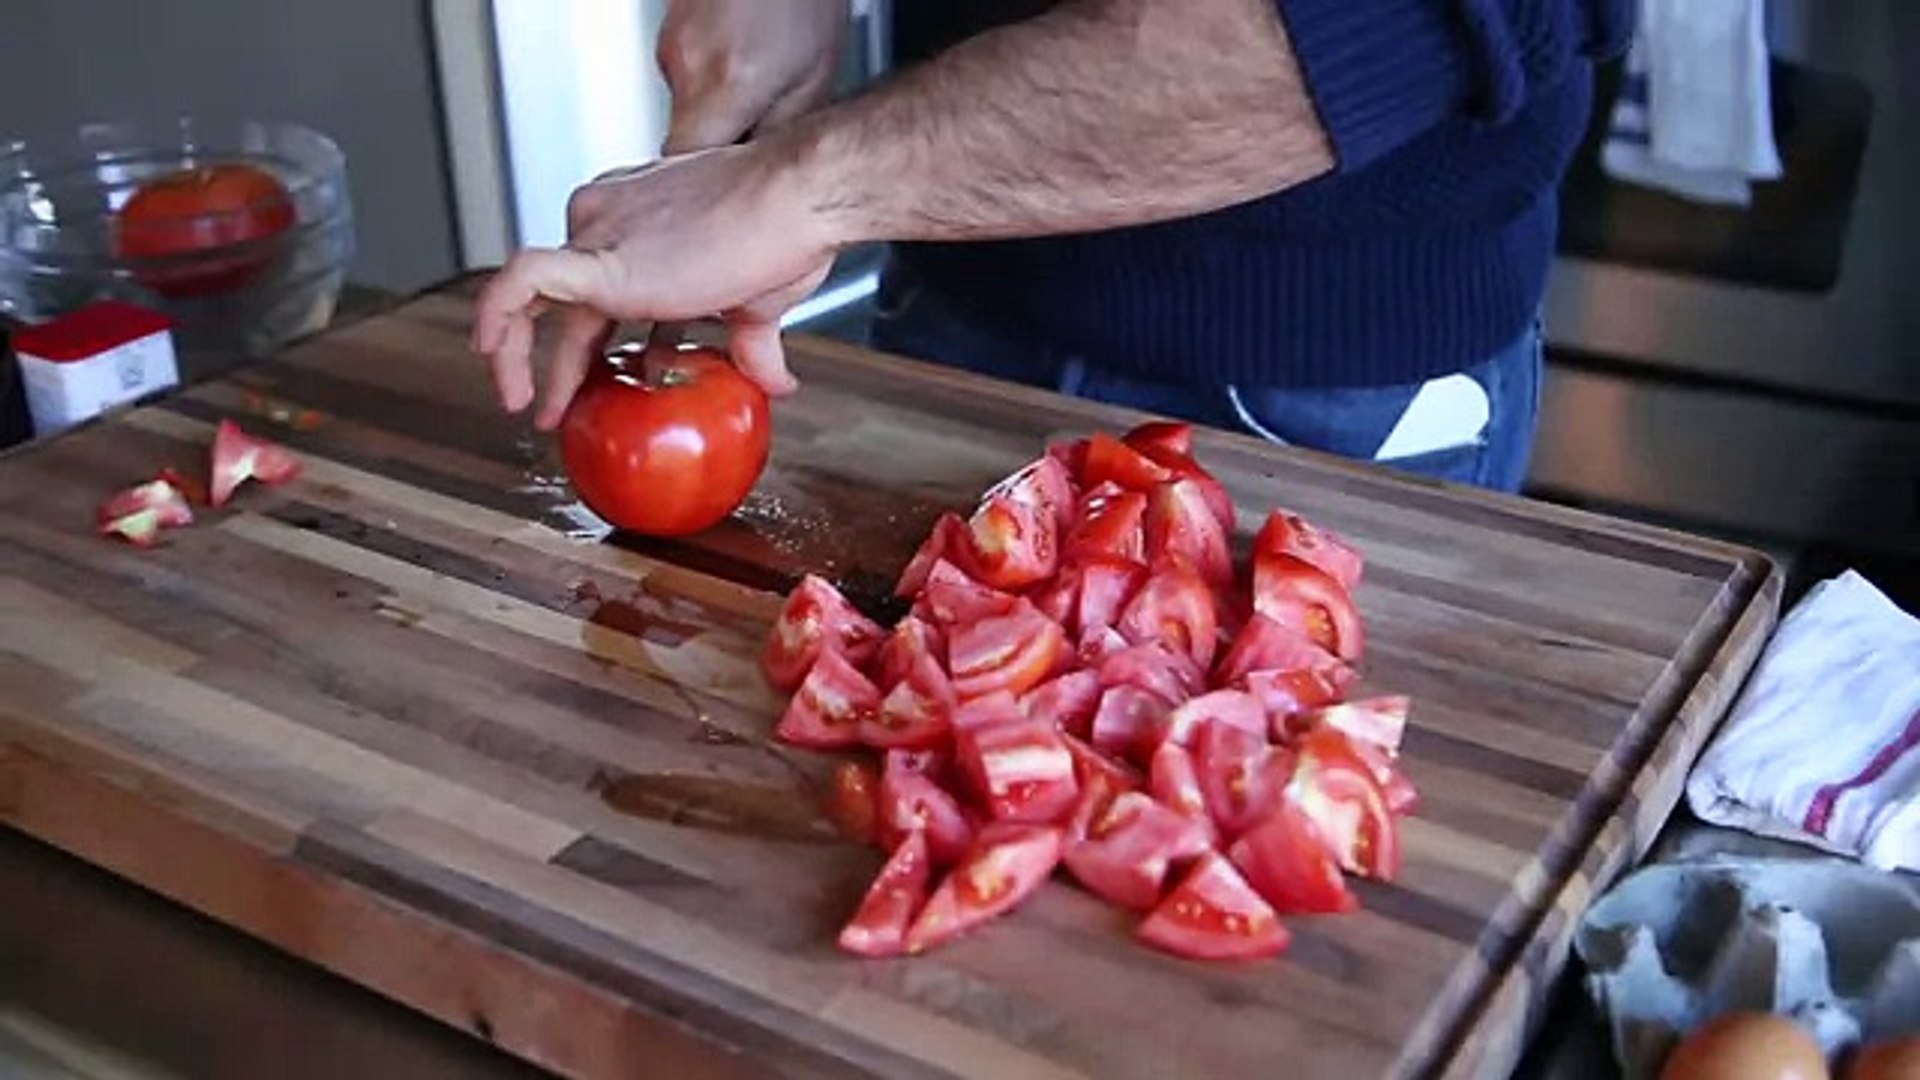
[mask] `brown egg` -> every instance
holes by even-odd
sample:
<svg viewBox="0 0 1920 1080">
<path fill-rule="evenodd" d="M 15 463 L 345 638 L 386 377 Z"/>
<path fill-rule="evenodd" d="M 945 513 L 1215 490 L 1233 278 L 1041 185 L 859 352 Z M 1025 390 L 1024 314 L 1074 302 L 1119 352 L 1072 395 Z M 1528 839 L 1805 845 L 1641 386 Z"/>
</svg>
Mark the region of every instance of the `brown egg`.
<svg viewBox="0 0 1920 1080">
<path fill-rule="evenodd" d="M 1788 1018 L 1760 1012 L 1729 1013 L 1698 1027 L 1680 1042 L 1668 1058 L 1660 1075 L 1661 1080 L 1828 1080 L 1830 1073 L 1817 1043 L 1806 1030 Z"/>
<path fill-rule="evenodd" d="M 1905 1038 L 1884 1040 L 1862 1048 L 1847 1071 L 1847 1080 L 1920 1080 L 1920 1035 Z"/>
</svg>

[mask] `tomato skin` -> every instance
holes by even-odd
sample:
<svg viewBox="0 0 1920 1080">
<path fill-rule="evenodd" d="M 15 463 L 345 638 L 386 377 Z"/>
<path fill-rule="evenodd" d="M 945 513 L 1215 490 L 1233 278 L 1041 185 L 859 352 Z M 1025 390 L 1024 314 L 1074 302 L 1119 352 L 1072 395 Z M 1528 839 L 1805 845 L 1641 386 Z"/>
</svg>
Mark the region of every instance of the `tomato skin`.
<svg viewBox="0 0 1920 1080">
<path fill-rule="evenodd" d="M 896 846 L 869 888 L 856 912 L 841 932 L 837 943 L 852 954 L 873 958 L 897 956 L 905 951 L 908 928 L 926 901 L 931 873 L 931 859 L 924 832 L 914 831 Z"/>
<path fill-rule="evenodd" d="M 1091 489 L 1110 483 L 1126 490 L 1148 493 L 1157 485 L 1172 479 L 1173 473 L 1134 448 L 1107 434 L 1098 433 L 1088 438 L 1079 478 L 1082 489 Z"/>
<path fill-rule="evenodd" d="M 942 559 L 936 561 L 930 570 L 923 590 L 912 612 L 938 626 L 949 628 L 1012 612 L 1018 602 L 1018 597 L 981 584 L 951 562 Z"/>
<path fill-rule="evenodd" d="M 962 568 L 983 585 L 1002 590 L 1018 590 L 1051 578 L 1058 566 L 1059 525 L 1049 508 L 1016 500 L 1009 495 L 997 495 L 979 508 L 969 522 L 961 555 Z"/>
<path fill-rule="evenodd" d="M 909 929 L 905 950 L 914 956 L 941 945 L 1013 909 L 1039 889 L 1059 866 L 1065 841 L 1061 828 L 1001 823 L 983 829 L 966 859 L 947 873 Z"/>
<path fill-rule="evenodd" d="M 290 192 L 272 173 L 247 163 L 229 163 L 186 168 L 150 179 L 139 186 L 114 216 L 114 243 L 117 257 L 141 263 L 200 255 L 191 265 L 138 265 L 134 275 L 157 294 L 175 299 L 231 292 L 245 286 L 266 269 L 273 259 L 272 252 L 247 249 L 293 229 L 297 214 Z M 225 247 L 239 249 L 208 258 Z"/>
<path fill-rule="evenodd" d="M 1078 571 L 1078 585 L 1075 627 L 1083 636 L 1094 630 L 1113 626 L 1119 622 L 1125 609 L 1147 579 L 1147 569 L 1139 563 L 1131 560 L 1099 557 L 1087 561 Z"/>
<path fill-rule="evenodd" d="M 1122 442 L 1144 453 L 1151 454 L 1156 451 L 1175 455 L 1190 456 L 1192 452 L 1192 425 L 1186 422 L 1174 421 L 1148 421 L 1135 426 L 1122 436 Z"/>
<path fill-rule="evenodd" d="M 1148 458 L 1166 471 L 1172 479 L 1186 482 L 1197 490 L 1199 499 L 1210 511 L 1224 532 L 1230 534 L 1235 530 L 1237 522 L 1233 500 L 1223 485 L 1207 470 L 1186 454 L 1176 454 L 1160 448 L 1150 448 L 1143 451 Z"/>
<path fill-rule="evenodd" d="M 605 377 L 589 378 L 569 406 L 559 429 L 562 464 L 582 502 L 610 524 L 630 532 L 663 537 L 685 536 L 712 528 L 733 512 L 757 483 L 770 454 L 771 424 L 767 395 L 719 352 L 695 345 L 672 351 L 650 349 L 638 359 L 611 357 Z"/>
<path fill-rule="evenodd" d="M 1102 696 L 1091 727 L 1090 738 L 1094 747 L 1102 752 L 1123 759 L 1146 760 L 1154 745 L 1158 729 L 1164 724 L 1169 708 L 1165 699 L 1133 685 L 1122 684 L 1109 687 Z"/>
<path fill-rule="evenodd" d="M 1198 767 L 1191 753 L 1178 743 L 1166 742 L 1156 750 L 1150 764 L 1150 791 L 1157 800 L 1198 825 L 1207 837 L 1210 845 L 1217 845 L 1219 841 L 1217 825 L 1209 809 L 1199 777 Z"/>
<path fill-rule="evenodd" d="M 1219 835 L 1229 842 L 1272 813 L 1295 769 L 1290 753 L 1269 745 L 1262 734 L 1210 720 L 1196 735 L 1193 755 L 1208 810 L 1217 824 Z"/>
<path fill-rule="evenodd" d="M 1338 534 L 1315 526 L 1300 515 L 1284 509 L 1274 509 L 1253 542 L 1255 557 L 1285 555 L 1296 557 L 1314 566 L 1330 576 L 1349 592 L 1357 588 L 1362 580 L 1364 561 L 1361 555 Z"/>
<path fill-rule="evenodd" d="M 1150 498 L 1144 525 L 1147 555 L 1156 566 L 1170 559 L 1192 566 L 1209 585 L 1220 586 L 1233 580 L 1233 568 L 1227 531 L 1206 503 L 1202 489 L 1193 480 L 1181 479 L 1155 487 Z"/>
<path fill-rule="evenodd" d="M 1250 960 L 1268 958 L 1283 952 L 1292 939 L 1269 904 L 1251 887 L 1227 858 L 1210 851 L 1199 860 L 1182 880 L 1137 928 L 1137 937 L 1146 943 L 1184 958 L 1204 960 Z"/>
<path fill-rule="evenodd" d="M 827 816 L 844 837 L 861 844 L 876 844 L 879 839 L 879 773 L 872 765 L 862 762 L 847 761 L 836 766 L 827 802 Z"/>
</svg>

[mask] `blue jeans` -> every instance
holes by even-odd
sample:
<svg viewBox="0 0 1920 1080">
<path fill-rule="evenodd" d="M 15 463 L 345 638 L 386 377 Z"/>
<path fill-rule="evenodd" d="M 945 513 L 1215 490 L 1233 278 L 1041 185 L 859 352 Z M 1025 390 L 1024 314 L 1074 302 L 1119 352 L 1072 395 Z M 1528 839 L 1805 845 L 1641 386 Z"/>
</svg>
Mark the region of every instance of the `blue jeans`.
<svg viewBox="0 0 1920 1080">
<path fill-rule="evenodd" d="M 1429 391 L 1430 404 L 1439 411 L 1439 428 L 1415 423 L 1407 414 L 1427 383 L 1384 387 L 1287 389 L 1160 382 L 1117 371 L 1084 357 L 995 335 L 891 264 L 882 278 L 870 339 L 875 348 L 989 376 L 1330 453 L 1410 473 L 1506 492 L 1518 492 L 1525 480 L 1538 415 L 1543 343 L 1537 322 L 1508 346 Z M 1439 435 L 1420 436 L 1415 428 Z"/>
</svg>

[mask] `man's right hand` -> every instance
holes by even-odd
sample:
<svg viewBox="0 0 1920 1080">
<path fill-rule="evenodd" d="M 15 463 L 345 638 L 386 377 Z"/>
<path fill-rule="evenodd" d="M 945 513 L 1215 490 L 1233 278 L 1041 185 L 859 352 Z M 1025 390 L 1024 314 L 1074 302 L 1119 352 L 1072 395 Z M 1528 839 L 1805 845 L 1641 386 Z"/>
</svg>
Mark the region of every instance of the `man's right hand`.
<svg viewBox="0 0 1920 1080">
<path fill-rule="evenodd" d="M 731 144 L 750 132 L 784 122 L 819 107 L 831 97 L 850 11 L 844 0 L 670 0 L 660 30 L 656 57 L 672 95 L 670 128 L 664 151 L 673 154 Z"/>
</svg>

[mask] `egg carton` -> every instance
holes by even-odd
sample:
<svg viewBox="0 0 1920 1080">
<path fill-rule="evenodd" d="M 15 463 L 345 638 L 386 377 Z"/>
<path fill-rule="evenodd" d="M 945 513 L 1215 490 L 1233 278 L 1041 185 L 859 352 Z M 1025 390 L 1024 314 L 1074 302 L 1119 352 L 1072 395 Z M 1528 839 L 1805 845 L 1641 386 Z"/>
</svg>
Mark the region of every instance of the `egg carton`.
<svg viewBox="0 0 1920 1080">
<path fill-rule="evenodd" d="M 1651 1080 L 1679 1038 L 1708 1020 L 1732 1011 L 1766 1011 L 1793 1018 L 1812 1034 L 1831 1063 L 1856 1044 L 1920 1032 L 1920 897 L 1906 879 L 1844 860 L 1723 858 L 1653 865 L 1628 877 L 1588 910 L 1575 937 L 1575 949 L 1588 970 L 1585 987 L 1609 1025 L 1613 1053 L 1627 1080 Z"/>
</svg>

